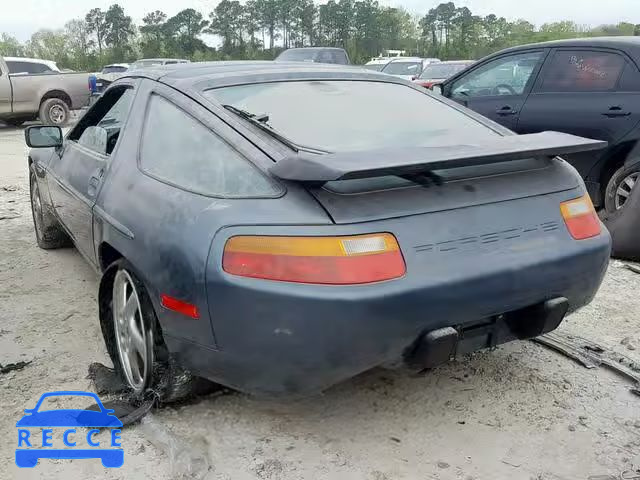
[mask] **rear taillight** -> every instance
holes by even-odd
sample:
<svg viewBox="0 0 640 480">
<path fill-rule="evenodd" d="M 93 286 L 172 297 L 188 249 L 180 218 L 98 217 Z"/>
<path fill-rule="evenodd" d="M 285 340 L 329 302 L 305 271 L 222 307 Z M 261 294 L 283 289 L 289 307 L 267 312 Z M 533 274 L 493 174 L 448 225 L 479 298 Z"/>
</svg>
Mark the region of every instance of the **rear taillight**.
<svg viewBox="0 0 640 480">
<path fill-rule="evenodd" d="M 588 194 L 579 198 L 561 203 L 561 213 L 568 229 L 574 239 L 579 240 L 590 238 L 601 234 L 601 227 L 599 219 Z"/>
<path fill-rule="evenodd" d="M 389 280 L 403 276 L 406 270 L 404 260 L 395 237 L 387 232 L 378 234 L 332 237 L 237 236 L 230 238 L 225 245 L 222 264 L 224 271 L 233 275 L 280 281 L 319 284 L 361 284 Z"/>
</svg>

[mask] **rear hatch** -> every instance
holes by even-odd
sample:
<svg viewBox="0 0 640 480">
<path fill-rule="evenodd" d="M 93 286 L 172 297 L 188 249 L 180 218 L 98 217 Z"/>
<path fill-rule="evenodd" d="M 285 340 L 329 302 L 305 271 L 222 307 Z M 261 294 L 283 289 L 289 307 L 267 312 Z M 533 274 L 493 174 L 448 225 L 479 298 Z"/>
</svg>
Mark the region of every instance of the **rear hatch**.
<svg viewBox="0 0 640 480">
<path fill-rule="evenodd" d="M 553 156 L 603 148 L 607 143 L 554 132 L 540 134 L 500 137 L 494 137 L 490 143 L 471 145 L 453 145 L 339 154 L 297 156 L 281 160 L 271 170 L 277 177 L 306 183 L 309 191 L 324 208 L 336 224 L 347 224 L 444 211 L 549 194 L 574 189 L 580 186 L 580 179 L 574 171 Z"/>
</svg>

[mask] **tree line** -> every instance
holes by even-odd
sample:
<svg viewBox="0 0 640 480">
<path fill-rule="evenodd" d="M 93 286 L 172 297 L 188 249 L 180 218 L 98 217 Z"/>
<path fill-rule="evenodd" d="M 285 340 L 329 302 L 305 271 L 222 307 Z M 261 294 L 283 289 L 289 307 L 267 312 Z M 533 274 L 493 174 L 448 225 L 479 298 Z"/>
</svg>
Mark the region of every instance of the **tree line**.
<svg viewBox="0 0 640 480">
<path fill-rule="evenodd" d="M 284 48 L 311 46 L 333 46 L 345 48 L 354 63 L 363 63 L 387 49 L 403 50 L 409 55 L 447 59 L 476 59 L 500 49 L 520 44 L 566 38 L 607 35 L 640 35 L 640 26 L 625 22 L 595 27 L 580 26 L 569 20 L 536 26 L 525 19 L 511 21 L 493 14 L 478 17 L 468 7 L 458 7 L 452 2 L 442 3 L 422 16 L 412 14 L 405 9 L 383 6 L 375 0 L 331 0 L 319 6 L 312 0 L 222 0 L 206 15 L 189 7 L 170 17 L 158 10 L 147 13 L 138 26 L 119 4 L 113 4 L 108 9 L 92 8 L 84 17 L 68 21 L 62 30 L 43 29 L 35 32 L 27 42 L 21 43 L 7 33 L 0 34 L 0 54 L 7 56 L 27 56 L 53 60 L 62 68 L 94 71 L 109 63 L 131 62 L 138 58 L 161 57 L 187 58 L 193 61 L 243 59 L 272 59 Z M 204 34 L 215 34 L 222 42 L 216 49 L 208 45 L 201 39 Z"/>
</svg>

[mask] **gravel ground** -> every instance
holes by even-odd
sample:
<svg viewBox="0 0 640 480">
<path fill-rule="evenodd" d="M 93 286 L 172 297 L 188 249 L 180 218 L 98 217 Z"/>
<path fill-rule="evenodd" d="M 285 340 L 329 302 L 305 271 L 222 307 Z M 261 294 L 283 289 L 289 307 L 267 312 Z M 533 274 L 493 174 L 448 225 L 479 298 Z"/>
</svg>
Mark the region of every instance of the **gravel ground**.
<svg viewBox="0 0 640 480">
<path fill-rule="evenodd" d="M 26 368 L 0 375 L 0 479 L 14 478 L 223 479 L 531 479 L 585 479 L 603 474 L 618 478 L 619 473 L 640 464 L 640 398 L 629 393 L 628 382 L 602 369 L 588 370 L 559 355 L 531 342 L 514 343 L 451 363 L 419 377 L 404 371 L 374 370 L 330 389 L 324 395 L 293 403 L 270 403 L 235 393 L 201 398 L 196 402 L 155 411 L 140 424 L 122 431 L 125 460 L 123 468 L 106 471 L 97 460 L 42 460 L 35 469 L 19 469 L 14 465 L 15 421 L 47 390 L 90 390 L 86 376 L 89 363 L 97 361 L 109 364 L 98 324 L 96 299 L 97 277 L 74 249 L 44 252 L 35 245 L 29 202 L 25 149 L 20 130 L 0 127 L 0 364 L 32 360 Z M 640 276 L 613 262 L 595 302 L 567 319 L 561 328 L 640 360 Z"/>
</svg>

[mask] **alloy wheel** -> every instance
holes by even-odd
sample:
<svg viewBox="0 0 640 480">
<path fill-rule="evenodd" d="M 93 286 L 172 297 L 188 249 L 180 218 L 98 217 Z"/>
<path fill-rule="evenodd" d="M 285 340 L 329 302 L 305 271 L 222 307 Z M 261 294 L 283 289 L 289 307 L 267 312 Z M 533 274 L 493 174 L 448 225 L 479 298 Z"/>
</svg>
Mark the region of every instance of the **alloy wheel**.
<svg viewBox="0 0 640 480">
<path fill-rule="evenodd" d="M 52 105 L 49 110 L 49 117 L 53 123 L 58 125 L 63 124 L 66 120 L 66 114 L 65 110 L 62 106 L 58 105 Z"/>
<path fill-rule="evenodd" d="M 626 202 L 640 175 L 640 172 L 634 172 L 625 177 L 619 185 L 615 193 L 615 207 L 617 211 L 622 208 Z"/>
<path fill-rule="evenodd" d="M 129 386 L 137 393 L 141 393 L 146 386 L 151 372 L 153 359 L 151 331 L 145 328 L 144 319 L 138 293 L 130 274 L 125 270 L 119 270 L 116 274 L 113 285 L 113 315 L 116 343 L 122 369 Z"/>
<path fill-rule="evenodd" d="M 42 207 L 37 181 L 35 178 L 32 178 L 31 189 L 31 201 L 34 221 L 34 225 L 36 230 L 37 235 L 40 237 L 42 233 L 43 216 Z"/>
</svg>

